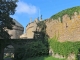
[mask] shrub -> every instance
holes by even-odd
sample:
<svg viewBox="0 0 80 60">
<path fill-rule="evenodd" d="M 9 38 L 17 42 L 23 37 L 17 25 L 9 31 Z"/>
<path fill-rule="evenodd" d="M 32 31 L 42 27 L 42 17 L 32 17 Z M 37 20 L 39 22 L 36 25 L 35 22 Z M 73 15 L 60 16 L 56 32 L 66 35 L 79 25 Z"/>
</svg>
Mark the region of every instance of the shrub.
<svg viewBox="0 0 80 60">
<path fill-rule="evenodd" d="M 45 54 L 49 51 L 47 51 L 47 47 L 40 41 L 36 41 L 38 42 L 32 42 L 28 44 L 26 44 L 26 51 L 27 55 L 26 53 L 25 56 L 30 57 L 38 56 L 45 55 L 47 55 Z"/>
<path fill-rule="evenodd" d="M 48 49 L 46 45 L 45 47 L 45 43 L 44 45 L 42 41 L 33 41 L 35 42 L 30 42 L 26 44 L 22 47 L 21 48 L 17 48 L 15 51 L 15 60 L 24 60 L 30 57 L 33 57 L 47 55 L 48 53 Z"/>
<path fill-rule="evenodd" d="M 25 47 L 20 47 L 15 49 L 15 53 L 14 58 L 15 56 L 14 60 L 22 60 L 24 56 L 26 49 L 25 51 Z"/>
</svg>

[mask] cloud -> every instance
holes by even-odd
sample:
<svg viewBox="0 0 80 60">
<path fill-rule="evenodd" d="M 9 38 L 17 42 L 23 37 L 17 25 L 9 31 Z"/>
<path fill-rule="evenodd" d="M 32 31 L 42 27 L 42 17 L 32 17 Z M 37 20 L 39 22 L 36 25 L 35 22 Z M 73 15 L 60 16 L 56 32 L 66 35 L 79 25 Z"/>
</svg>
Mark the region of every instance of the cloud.
<svg viewBox="0 0 80 60">
<path fill-rule="evenodd" d="M 36 6 L 29 4 L 28 4 L 24 2 L 21 1 L 16 4 L 18 5 L 16 9 L 16 13 L 26 13 L 32 15 L 30 14 L 34 14 L 37 13 L 37 9 L 38 10 Z"/>
</svg>

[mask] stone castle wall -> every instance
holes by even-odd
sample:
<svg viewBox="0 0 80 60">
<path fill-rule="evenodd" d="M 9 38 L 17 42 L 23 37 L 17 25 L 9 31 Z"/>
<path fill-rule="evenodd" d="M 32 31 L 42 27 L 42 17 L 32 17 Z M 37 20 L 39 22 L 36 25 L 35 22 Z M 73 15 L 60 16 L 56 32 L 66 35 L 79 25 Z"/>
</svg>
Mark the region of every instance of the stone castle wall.
<svg viewBox="0 0 80 60">
<path fill-rule="evenodd" d="M 80 41 L 80 14 L 76 14 L 78 13 L 76 11 L 73 16 L 72 15 L 70 20 L 70 18 L 67 14 L 62 17 L 62 24 L 60 21 L 60 17 L 56 20 L 50 19 L 46 20 L 46 27 L 47 25 L 46 31 L 49 37 L 51 38 L 55 37 L 59 39 L 58 40 L 61 42 L 68 41 Z"/>
<path fill-rule="evenodd" d="M 6 29 L 11 37 L 11 39 L 19 39 L 20 37 L 21 34 L 22 36 L 24 28 L 16 25 L 14 25 L 12 30 L 8 29 Z"/>
<path fill-rule="evenodd" d="M 20 35 L 22 35 L 24 30 L 24 28 L 20 23 L 15 20 L 12 21 L 16 24 L 14 26 L 13 24 L 12 30 L 5 28 L 5 31 L 9 32 L 8 33 L 11 37 L 11 39 L 20 39 Z"/>
<path fill-rule="evenodd" d="M 25 38 L 29 39 L 33 39 L 34 37 L 34 31 L 36 31 L 38 27 L 37 28 L 37 23 L 40 21 L 36 20 L 33 22 L 29 23 L 26 27 L 25 33 L 20 36 L 20 38 L 26 39 Z"/>
<path fill-rule="evenodd" d="M 34 31 L 36 31 L 37 24 L 34 22 L 33 22 L 27 26 L 26 29 L 26 34 L 27 36 L 25 37 L 29 38 L 33 38 L 34 36 Z"/>
<path fill-rule="evenodd" d="M 67 14 L 62 17 L 62 23 L 61 20 L 60 16 L 59 18 L 54 20 L 52 19 L 48 19 L 45 21 L 47 28 L 46 27 L 46 32 L 50 38 L 56 37 L 56 39 L 57 37 L 60 42 L 69 41 L 75 42 L 76 41 L 80 41 L 80 14 L 76 14 L 78 13 L 76 12 L 75 11 L 73 17 L 72 15 L 70 20 L 70 18 Z M 37 28 L 38 30 L 37 23 L 40 21 L 36 20 L 34 22 L 30 23 L 26 26 L 26 32 L 22 35 L 19 37 L 24 38 L 26 37 L 27 38 L 33 38 L 34 36 L 34 32 L 32 31 L 36 31 Z M 40 29 L 40 28 L 39 27 L 39 29 Z"/>
</svg>

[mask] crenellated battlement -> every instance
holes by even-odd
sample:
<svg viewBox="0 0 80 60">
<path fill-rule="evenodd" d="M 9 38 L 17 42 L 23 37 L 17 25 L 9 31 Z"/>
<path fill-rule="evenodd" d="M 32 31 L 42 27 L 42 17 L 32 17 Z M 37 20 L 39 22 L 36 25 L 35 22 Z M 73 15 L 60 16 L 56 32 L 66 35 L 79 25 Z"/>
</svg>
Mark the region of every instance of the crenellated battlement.
<svg viewBox="0 0 80 60">
<path fill-rule="evenodd" d="M 56 38 L 60 39 L 58 40 L 62 42 L 65 41 L 80 41 L 80 14 L 79 14 L 76 12 L 73 13 L 75 14 L 71 16 L 71 18 L 66 14 L 62 17 L 62 23 L 60 19 L 61 19 L 59 16 L 59 18 L 54 20 L 52 19 L 47 20 L 46 23 L 47 28 L 46 29 L 47 33 L 49 36 L 51 38 L 55 36 L 56 36 Z M 49 21 L 50 20 L 52 21 Z"/>
</svg>

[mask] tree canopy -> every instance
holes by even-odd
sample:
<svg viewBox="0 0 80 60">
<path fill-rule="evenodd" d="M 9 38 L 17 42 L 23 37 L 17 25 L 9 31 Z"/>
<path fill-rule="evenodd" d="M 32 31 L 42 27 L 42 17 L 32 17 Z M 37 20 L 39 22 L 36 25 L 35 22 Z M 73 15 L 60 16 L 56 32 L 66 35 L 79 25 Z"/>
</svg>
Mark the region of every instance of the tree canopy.
<svg viewBox="0 0 80 60">
<path fill-rule="evenodd" d="M 10 36 L 6 30 L 7 29 L 12 29 L 13 25 L 15 25 L 14 21 L 13 23 L 13 18 L 10 17 L 10 15 L 14 15 L 15 11 L 15 9 L 17 6 L 16 2 L 18 1 L 16 0 L 0 0 L 0 39 L 1 39 L 1 38 L 5 40 L 1 40 L 0 41 L 0 60 L 3 60 L 4 53 L 4 49 L 7 44 L 6 43 L 10 41 L 7 39 L 10 39 Z"/>
<path fill-rule="evenodd" d="M 7 32 L 6 30 L 5 32 L 5 28 L 10 29 L 12 29 L 12 26 L 16 23 L 13 22 L 13 18 L 10 17 L 11 14 L 12 16 L 15 12 L 15 8 L 17 7 L 16 1 L 17 3 L 17 0 L 0 0 L 0 37 L 4 39 L 10 39 L 10 37 L 8 33 Z"/>
</svg>

